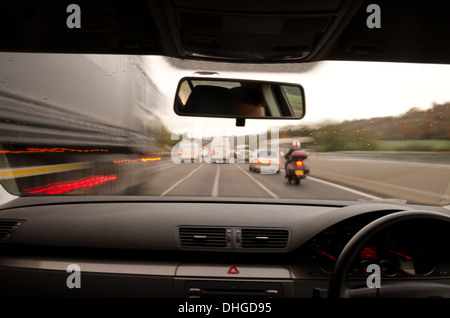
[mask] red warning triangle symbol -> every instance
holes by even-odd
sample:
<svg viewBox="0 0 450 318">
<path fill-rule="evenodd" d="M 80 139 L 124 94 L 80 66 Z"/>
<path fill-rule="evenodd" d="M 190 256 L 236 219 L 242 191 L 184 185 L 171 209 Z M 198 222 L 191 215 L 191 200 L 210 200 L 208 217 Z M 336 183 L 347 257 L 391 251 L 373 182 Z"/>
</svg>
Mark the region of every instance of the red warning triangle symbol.
<svg viewBox="0 0 450 318">
<path fill-rule="evenodd" d="M 235 266 L 233 266 L 235 265 L 231 266 L 228 272 L 228 274 L 239 274 L 239 272 Z"/>
</svg>

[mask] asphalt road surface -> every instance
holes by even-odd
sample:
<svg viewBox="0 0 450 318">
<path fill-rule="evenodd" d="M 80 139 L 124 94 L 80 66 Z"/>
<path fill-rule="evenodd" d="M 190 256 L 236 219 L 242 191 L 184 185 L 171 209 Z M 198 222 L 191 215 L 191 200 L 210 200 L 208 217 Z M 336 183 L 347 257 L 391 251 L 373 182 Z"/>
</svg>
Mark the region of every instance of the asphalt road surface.
<svg viewBox="0 0 450 318">
<path fill-rule="evenodd" d="M 311 156 L 307 159 L 312 173 L 298 185 L 288 183 L 283 170 L 278 174 L 262 174 L 249 171 L 249 163 L 226 163 L 220 164 L 198 163 L 174 163 L 171 159 L 156 160 L 129 158 L 119 160 L 103 157 L 103 161 L 96 160 L 40 166 L 30 166 L 0 170 L 0 182 L 14 194 L 14 188 L 19 188 L 25 195 L 70 194 L 128 195 L 163 196 L 227 197 L 274 198 L 301 199 L 378 201 L 387 199 L 391 202 L 448 206 L 450 202 L 450 165 L 366 160 L 317 156 Z"/>
<path fill-rule="evenodd" d="M 141 195 L 162 196 L 183 196 L 228 197 L 278 198 L 357 200 L 369 200 L 381 198 L 369 193 L 355 190 L 344 186 L 310 177 L 303 179 L 300 185 L 289 184 L 282 171 L 278 174 L 262 174 L 249 171 L 249 165 L 242 163 L 214 164 L 202 163 L 188 163 L 178 164 L 169 161 L 159 164 L 153 173 L 151 179 L 141 184 L 137 194 Z"/>
</svg>

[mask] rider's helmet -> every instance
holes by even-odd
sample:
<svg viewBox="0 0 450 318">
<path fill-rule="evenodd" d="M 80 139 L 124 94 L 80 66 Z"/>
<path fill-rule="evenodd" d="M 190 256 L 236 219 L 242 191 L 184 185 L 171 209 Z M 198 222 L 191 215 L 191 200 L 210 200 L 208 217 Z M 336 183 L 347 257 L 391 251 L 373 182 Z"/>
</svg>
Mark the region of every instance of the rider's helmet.
<svg viewBox="0 0 450 318">
<path fill-rule="evenodd" d="M 293 141 L 292 146 L 292 148 L 296 149 L 300 149 L 301 147 L 301 145 L 299 141 L 298 140 L 294 140 L 296 141 Z"/>
</svg>

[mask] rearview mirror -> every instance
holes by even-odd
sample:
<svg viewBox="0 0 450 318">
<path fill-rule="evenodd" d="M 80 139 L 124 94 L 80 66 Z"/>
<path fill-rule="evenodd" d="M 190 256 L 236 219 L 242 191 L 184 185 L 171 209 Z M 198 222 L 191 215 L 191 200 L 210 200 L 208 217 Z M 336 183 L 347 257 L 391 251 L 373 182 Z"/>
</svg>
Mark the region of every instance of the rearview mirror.
<svg viewBox="0 0 450 318">
<path fill-rule="evenodd" d="M 304 117 L 305 113 L 305 100 L 303 87 L 297 84 L 262 81 L 233 79 L 213 78 L 186 77 L 180 80 L 175 99 L 174 109 L 177 114 L 183 116 L 211 117 L 234 118 L 243 120 L 248 119 L 300 119 Z"/>
</svg>

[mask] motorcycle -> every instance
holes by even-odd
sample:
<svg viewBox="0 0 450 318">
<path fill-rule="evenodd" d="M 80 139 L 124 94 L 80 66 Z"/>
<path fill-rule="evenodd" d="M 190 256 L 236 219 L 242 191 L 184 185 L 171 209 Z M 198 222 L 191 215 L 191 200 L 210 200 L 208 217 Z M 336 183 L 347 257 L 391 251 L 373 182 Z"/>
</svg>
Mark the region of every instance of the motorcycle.
<svg viewBox="0 0 450 318">
<path fill-rule="evenodd" d="M 289 183 L 294 182 L 294 184 L 299 185 L 301 180 L 305 178 L 310 171 L 309 165 L 305 164 L 304 161 L 308 157 L 307 153 L 303 151 L 298 150 L 293 152 L 289 158 L 288 162 L 286 165 L 286 177 Z"/>
</svg>

